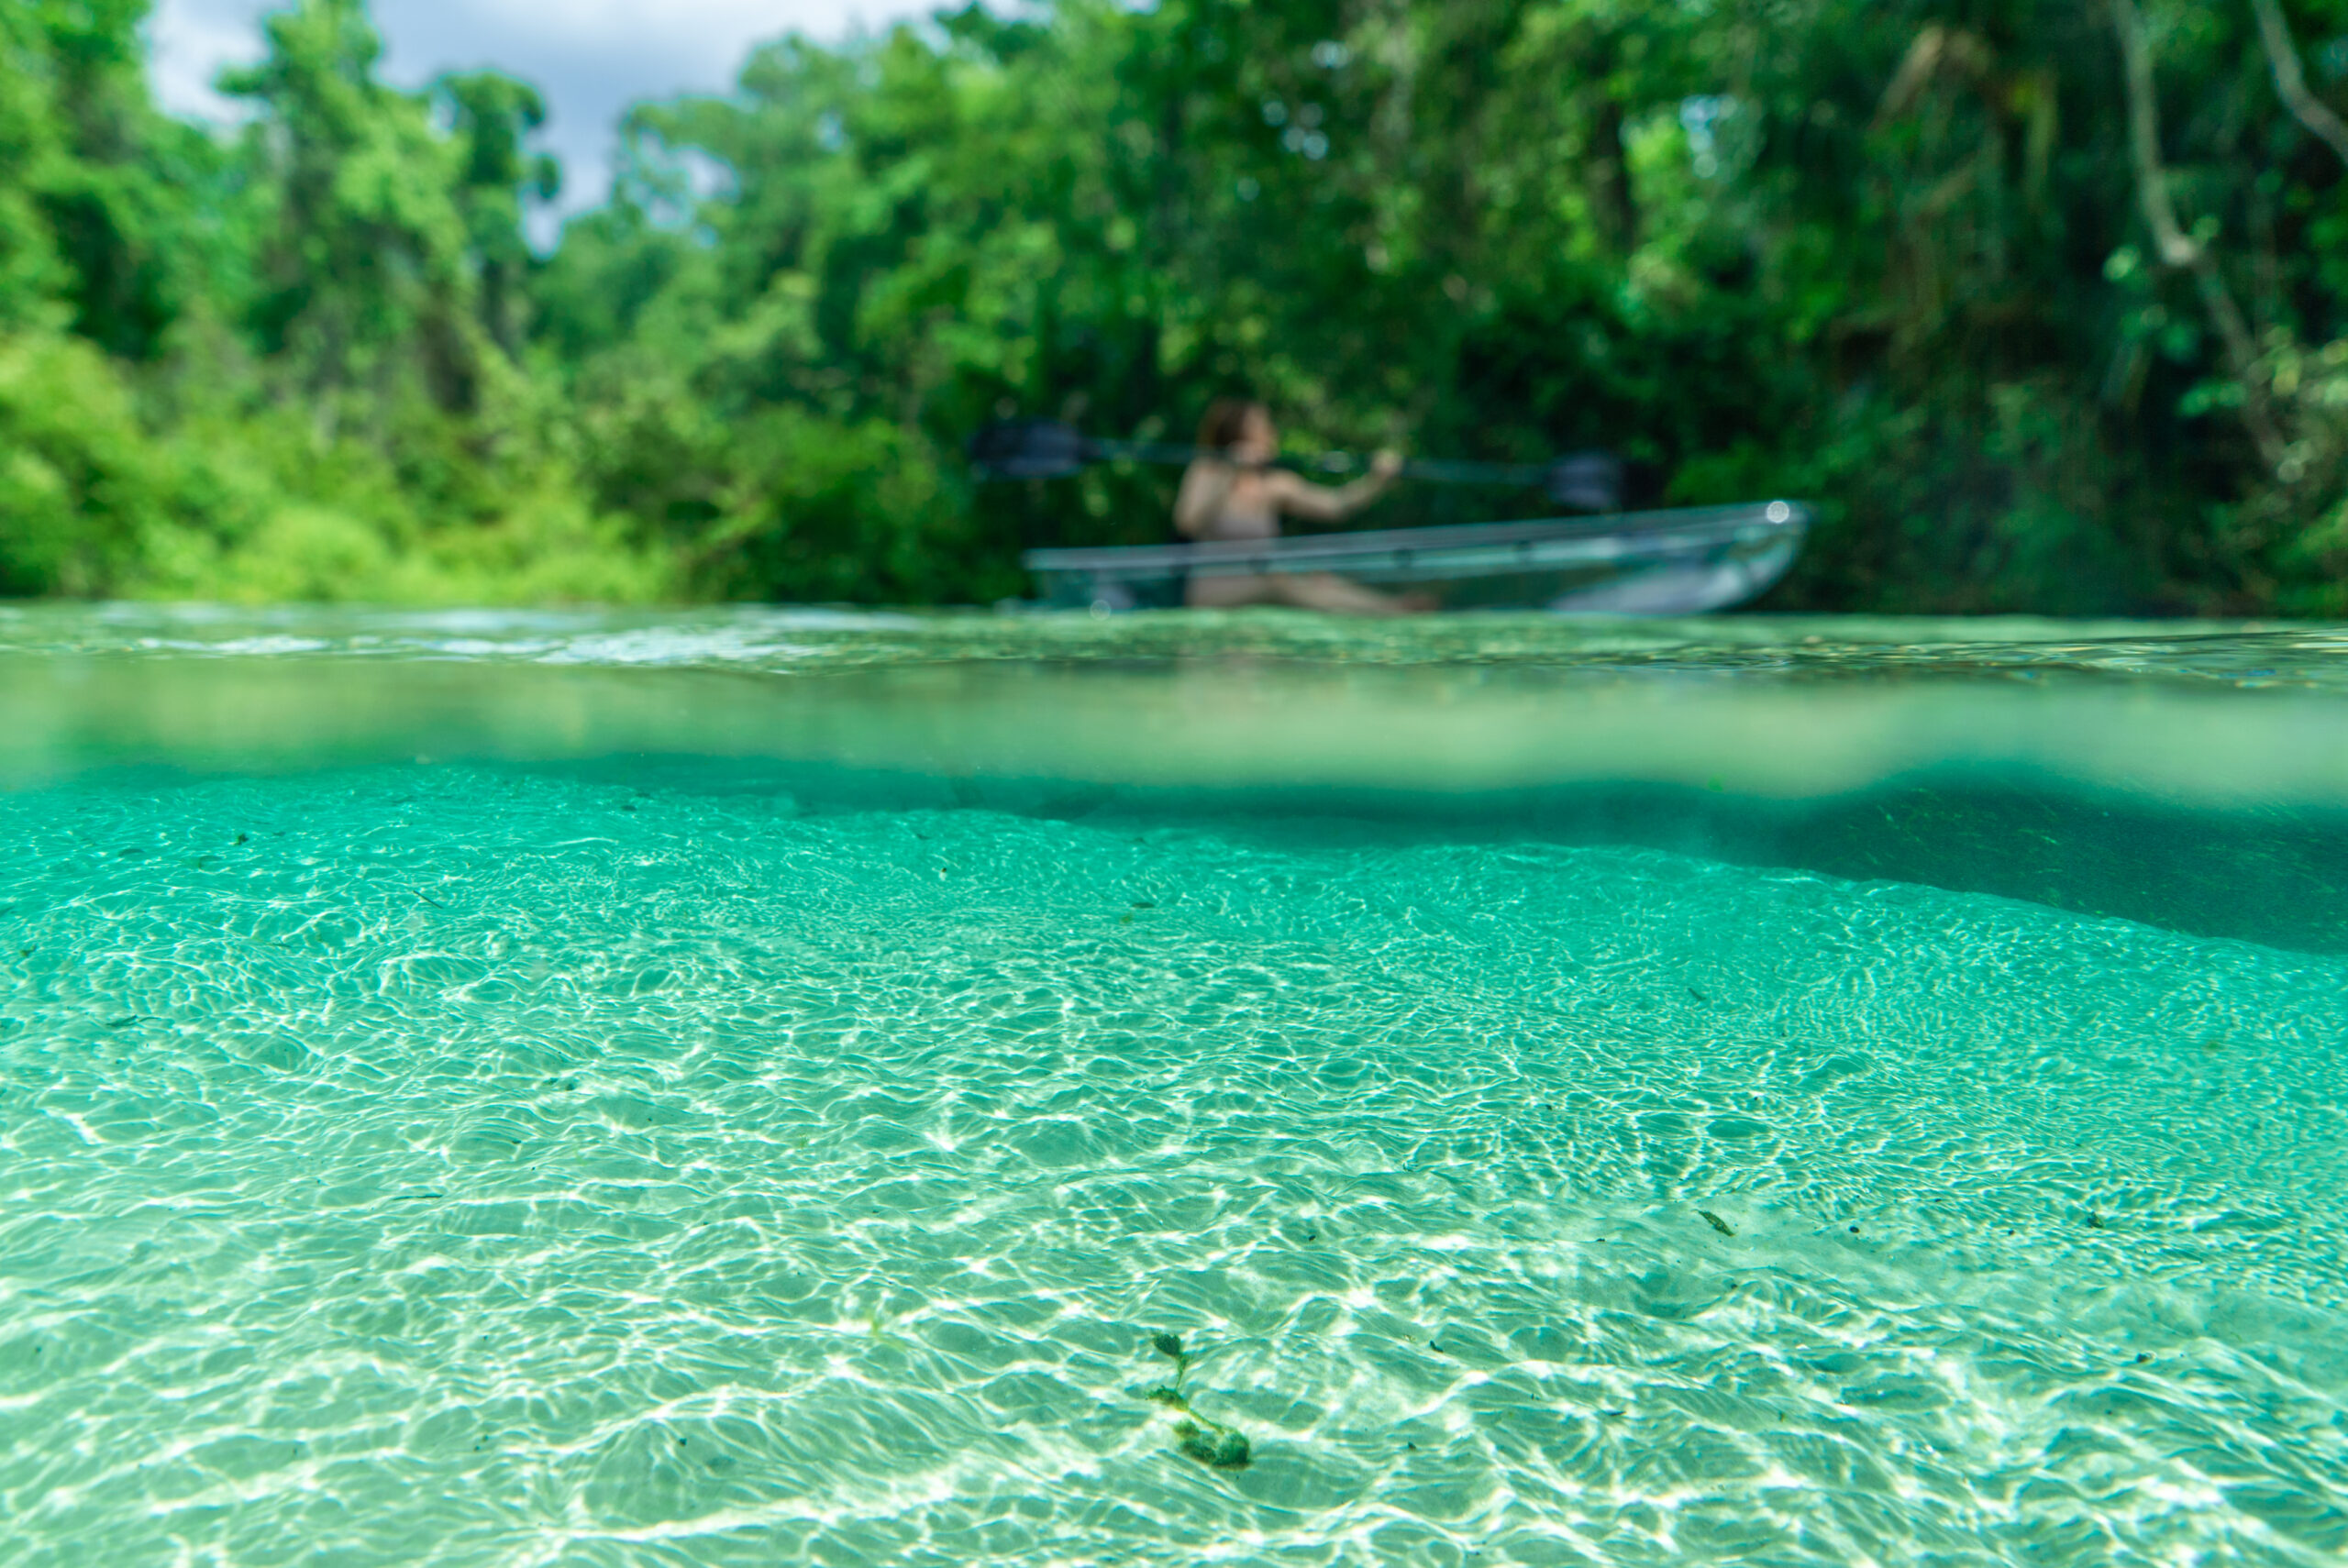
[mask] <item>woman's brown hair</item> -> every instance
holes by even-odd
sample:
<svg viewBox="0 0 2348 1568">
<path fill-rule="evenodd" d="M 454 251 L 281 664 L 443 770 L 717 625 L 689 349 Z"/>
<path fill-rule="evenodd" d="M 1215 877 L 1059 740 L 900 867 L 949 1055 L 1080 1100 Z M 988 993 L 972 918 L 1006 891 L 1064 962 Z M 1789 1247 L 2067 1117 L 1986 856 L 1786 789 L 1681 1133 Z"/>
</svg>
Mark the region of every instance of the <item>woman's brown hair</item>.
<svg viewBox="0 0 2348 1568">
<path fill-rule="evenodd" d="M 1219 398 L 1210 404 L 1199 427 L 1197 444 L 1201 448 L 1212 451 L 1225 451 L 1242 438 L 1249 414 L 1261 412 L 1268 414 L 1266 405 L 1255 400 L 1243 398 Z"/>
</svg>

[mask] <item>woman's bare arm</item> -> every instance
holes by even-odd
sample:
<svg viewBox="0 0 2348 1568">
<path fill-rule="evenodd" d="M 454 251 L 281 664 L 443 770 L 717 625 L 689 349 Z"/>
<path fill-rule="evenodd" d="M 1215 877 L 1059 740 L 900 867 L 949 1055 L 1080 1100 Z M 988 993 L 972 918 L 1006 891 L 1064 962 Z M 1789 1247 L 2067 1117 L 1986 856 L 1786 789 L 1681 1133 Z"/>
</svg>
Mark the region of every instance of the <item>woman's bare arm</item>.
<svg viewBox="0 0 2348 1568">
<path fill-rule="evenodd" d="M 1208 458 L 1193 460 L 1184 473 L 1174 507 L 1174 520 L 1179 532 L 1192 538 L 1204 537 L 1224 508 L 1237 476 L 1237 469 L 1229 464 Z"/>
<path fill-rule="evenodd" d="M 1271 478 L 1273 499 L 1281 511 L 1296 516 L 1319 521 L 1337 521 L 1371 503 L 1390 487 L 1401 466 L 1399 457 L 1381 452 L 1373 463 L 1370 473 L 1342 486 L 1318 486 L 1290 471 L 1279 471 Z"/>
</svg>

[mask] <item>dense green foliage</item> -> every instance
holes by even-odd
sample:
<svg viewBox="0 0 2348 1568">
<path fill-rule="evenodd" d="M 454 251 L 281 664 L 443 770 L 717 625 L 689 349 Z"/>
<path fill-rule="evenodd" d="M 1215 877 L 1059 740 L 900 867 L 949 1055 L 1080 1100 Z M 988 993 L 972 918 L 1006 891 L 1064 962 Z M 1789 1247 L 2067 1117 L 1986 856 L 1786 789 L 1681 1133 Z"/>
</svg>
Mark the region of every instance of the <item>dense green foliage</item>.
<svg viewBox="0 0 2348 1568">
<path fill-rule="evenodd" d="M 172 123 L 146 96 L 134 0 L 0 0 L 0 592 L 527 600 L 696 596 L 962 602 L 1019 592 L 1022 545 L 1164 537 L 1170 474 L 1111 469 L 1049 484 L 974 487 L 958 455 L 972 429 L 1010 412 L 1069 417 L 1102 434 L 1180 436 L 1211 396 L 1252 388 L 1282 411 L 1292 440 L 1518 459 L 1603 444 L 1634 458 L 1647 500 L 1814 496 L 1827 520 L 1778 604 L 1874 609 L 2348 613 L 2348 133 L 2324 101 L 2348 61 L 2348 0 L 1162 0 L 1153 8 L 1069 0 L 1010 21 L 976 7 L 836 50 L 790 38 L 754 53 L 732 94 L 643 106 L 626 121 L 616 193 L 534 257 L 521 218 L 558 177 L 527 146 L 544 111 L 531 88 L 493 72 L 445 78 L 419 94 L 385 86 L 360 0 L 304 0 L 269 19 L 267 58 L 224 81 L 253 111 L 233 134 Z M 1380 525 L 1535 513 L 1537 496 L 1406 489 L 1365 519 Z"/>
</svg>

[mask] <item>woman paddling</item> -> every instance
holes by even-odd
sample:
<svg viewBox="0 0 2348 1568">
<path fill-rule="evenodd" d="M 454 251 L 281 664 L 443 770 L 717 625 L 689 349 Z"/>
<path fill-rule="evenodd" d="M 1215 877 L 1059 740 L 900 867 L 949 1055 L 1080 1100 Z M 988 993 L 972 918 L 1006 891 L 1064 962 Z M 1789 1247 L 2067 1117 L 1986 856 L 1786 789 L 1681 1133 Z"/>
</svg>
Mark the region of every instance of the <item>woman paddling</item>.
<svg viewBox="0 0 2348 1568">
<path fill-rule="evenodd" d="M 1181 534 L 1200 541 L 1259 540 L 1279 536 L 1281 514 L 1325 522 L 1339 520 L 1361 509 L 1387 491 L 1402 464 L 1393 452 L 1378 453 L 1367 476 L 1340 487 L 1319 486 L 1270 465 L 1278 450 L 1278 432 L 1264 404 L 1248 400 L 1223 399 L 1211 405 L 1201 426 L 1198 446 L 1211 454 L 1191 461 L 1185 472 L 1175 505 L 1175 524 Z M 1193 608 L 1221 608 L 1275 603 L 1343 613 L 1384 615 L 1413 613 L 1432 607 L 1423 595 L 1391 596 L 1324 572 L 1191 577 L 1186 602 Z"/>
</svg>

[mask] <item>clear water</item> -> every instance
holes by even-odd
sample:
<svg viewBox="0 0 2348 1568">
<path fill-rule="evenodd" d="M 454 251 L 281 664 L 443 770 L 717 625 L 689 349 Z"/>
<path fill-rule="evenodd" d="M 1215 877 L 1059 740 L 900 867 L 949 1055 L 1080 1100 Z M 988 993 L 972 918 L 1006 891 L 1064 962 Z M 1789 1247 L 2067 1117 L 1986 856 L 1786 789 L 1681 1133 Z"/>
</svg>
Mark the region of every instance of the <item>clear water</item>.
<svg viewBox="0 0 2348 1568">
<path fill-rule="evenodd" d="M 122 611 L 0 615 L 0 1563 L 2333 1563 L 2348 1553 L 2348 638 L 2309 631 L 1769 624 L 1590 628 L 1519 621 L 1342 630 L 1294 619 L 921 623 L 814 617 L 253 618 Z M 1248 1467 L 1219 1471 L 1180 1454 L 1153 1335 L 1182 1336 L 1193 1406 L 1248 1437 Z"/>
</svg>

